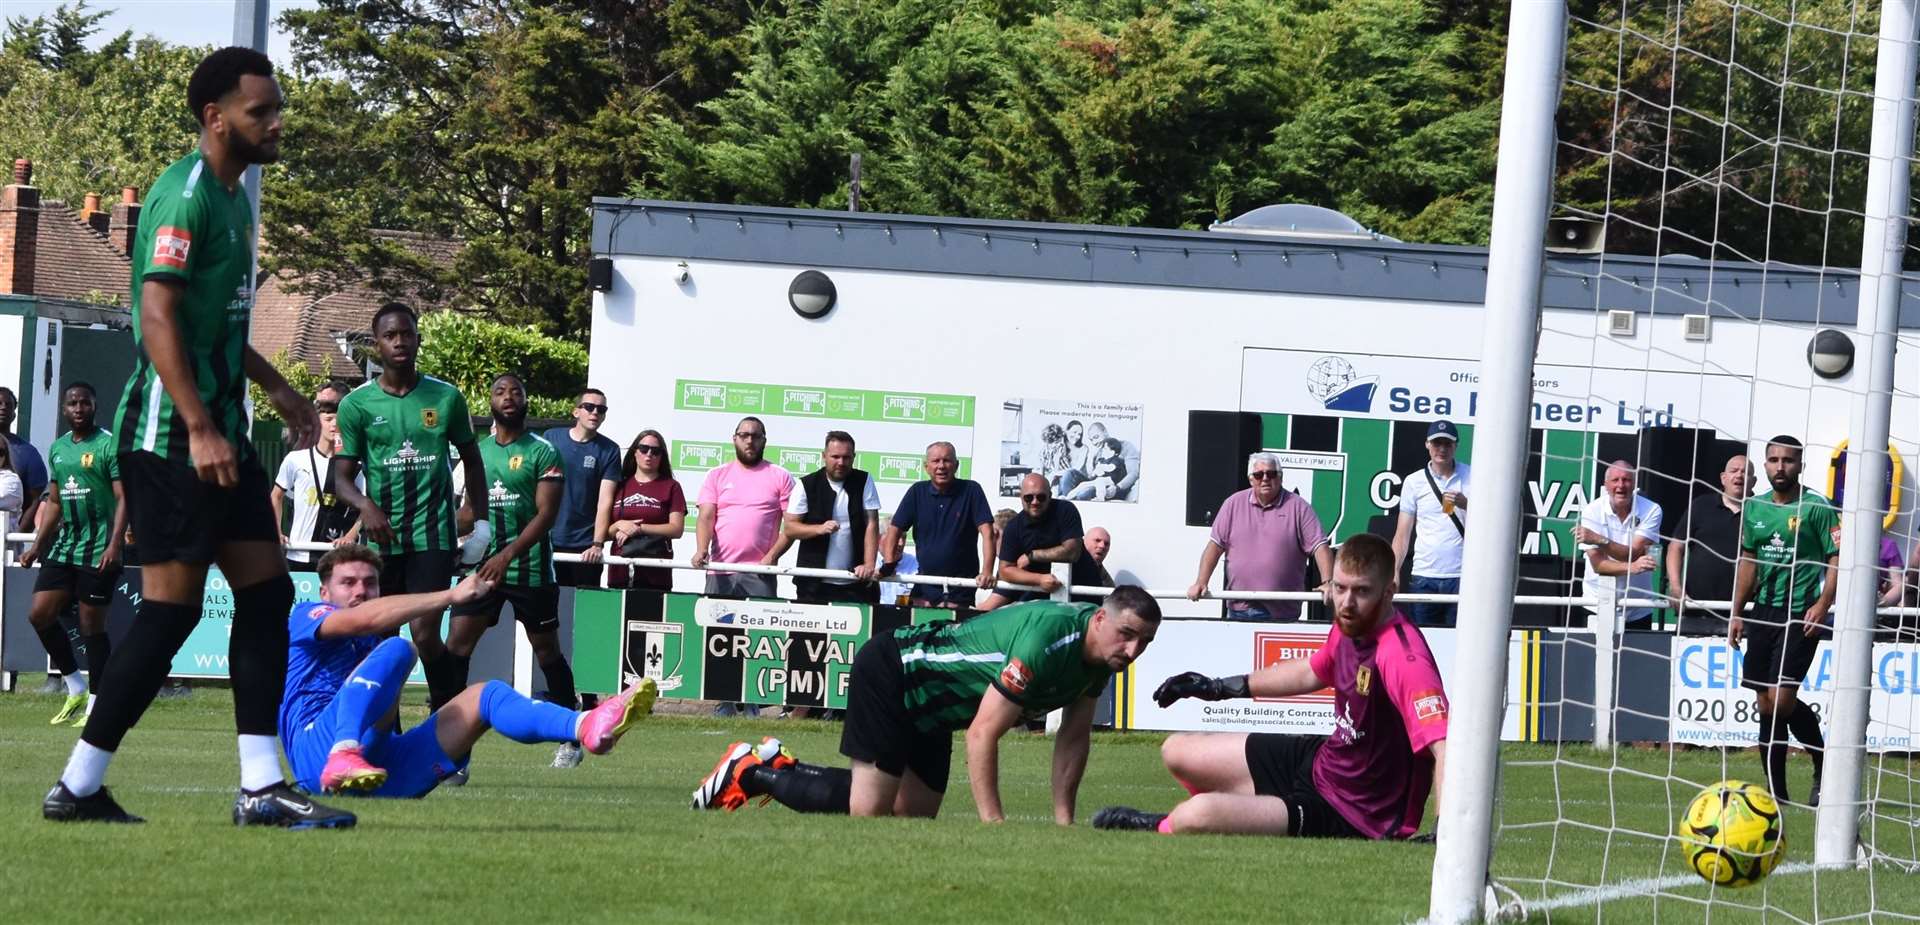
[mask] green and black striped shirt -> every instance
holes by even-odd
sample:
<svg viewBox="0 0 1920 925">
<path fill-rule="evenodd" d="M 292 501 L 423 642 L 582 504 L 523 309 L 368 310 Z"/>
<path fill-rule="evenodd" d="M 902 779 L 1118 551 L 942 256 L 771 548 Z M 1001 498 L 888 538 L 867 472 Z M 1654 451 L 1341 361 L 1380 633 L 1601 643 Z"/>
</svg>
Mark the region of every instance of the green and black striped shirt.
<svg viewBox="0 0 1920 925">
<path fill-rule="evenodd" d="M 247 385 L 243 367 L 253 301 L 253 214 L 243 187 L 223 187 L 197 151 L 169 166 L 154 183 L 144 204 L 132 250 L 131 299 L 136 357 L 116 418 L 120 452 L 152 451 L 171 462 L 191 465 L 186 426 L 147 354 L 143 322 L 143 283 L 156 278 L 185 284 L 174 321 L 199 394 L 220 433 L 234 445 L 237 458 L 244 461 L 253 456 L 245 404 Z"/>
<path fill-rule="evenodd" d="M 341 443 L 337 456 L 358 460 L 364 469 L 368 497 L 386 514 L 392 526 L 394 542 L 378 544 L 378 551 L 385 555 L 457 549 L 457 538 L 450 447 L 475 440 L 467 402 L 455 387 L 439 379 L 422 375 L 413 389 L 403 396 L 390 395 L 375 379 L 355 388 L 340 404 L 337 420 Z"/>
<path fill-rule="evenodd" d="M 536 493 L 540 483 L 565 479 L 558 452 L 546 439 L 530 433 L 523 433 L 512 442 L 502 445 L 492 433 L 480 440 L 479 449 L 487 480 L 488 515 L 493 533 L 493 540 L 487 554 L 491 556 L 513 543 L 537 514 Z M 552 535 L 550 531 L 507 565 L 502 580 L 504 584 L 522 587 L 544 587 L 554 582 Z"/>
<path fill-rule="evenodd" d="M 972 722 L 989 685 L 1021 707 L 1030 720 L 1102 692 L 1112 673 L 1104 664 L 1088 664 L 1084 653 L 1085 635 L 1096 604 L 1035 601 L 1005 607 L 964 621 L 908 626 L 894 632 L 901 654 L 907 716 L 922 732 L 935 733 L 964 729 Z"/>
<path fill-rule="evenodd" d="M 48 454 L 50 487 L 57 495 L 61 519 L 57 536 L 46 553 L 46 560 L 89 569 L 96 569 L 112 537 L 110 532 L 118 504 L 112 486 L 120 479 L 114 433 L 97 427 L 92 434 L 83 440 L 76 440 L 71 432 L 56 439 Z"/>
</svg>

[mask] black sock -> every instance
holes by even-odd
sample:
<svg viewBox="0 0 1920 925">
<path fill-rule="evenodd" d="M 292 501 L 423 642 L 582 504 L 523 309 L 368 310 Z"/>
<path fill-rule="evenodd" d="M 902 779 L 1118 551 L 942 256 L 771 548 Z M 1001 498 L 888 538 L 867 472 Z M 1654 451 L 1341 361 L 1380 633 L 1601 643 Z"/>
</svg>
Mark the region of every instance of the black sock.
<svg viewBox="0 0 1920 925">
<path fill-rule="evenodd" d="M 1776 719 L 1773 714 L 1763 711 L 1760 720 L 1760 743 L 1765 771 L 1770 792 L 1776 800 L 1783 801 L 1788 799 L 1786 772 L 1787 744 L 1784 739 L 1784 724 Z"/>
<path fill-rule="evenodd" d="M 232 628 L 229 640 L 229 669 L 233 695 L 236 732 L 241 735 L 275 736 L 278 732 L 278 715 L 284 694 L 289 644 L 288 616 L 296 593 L 291 579 L 284 574 L 235 591 Z"/>
<path fill-rule="evenodd" d="M 139 603 L 135 621 L 120 646 L 116 648 L 102 676 L 94 682 L 96 701 L 81 738 L 92 745 L 106 751 L 117 751 L 126 732 L 135 725 L 153 700 L 169 672 L 173 658 L 198 623 L 201 606 L 164 603 L 147 598 Z M 282 619 L 283 645 L 280 659 L 283 673 L 285 664 L 284 634 L 287 620 Z"/>
<path fill-rule="evenodd" d="M 83 637 L 87 657 L 90 689 L 97 694 L 111 651 L 111 643 L 108 634 L 104 632 L 89 634 Z"/>
<path fill-rule="evenodd" d="M 788 768 L 777 769 L 764 765 L 755 767 L 741 777 L 741 787 L 751 796 L 768 795 L 781 804 L 802 813 L 848 814 L 850 805 L 851 769 L 803 764 L 796 764 Z"/>
<path fill-rule="evenodd" d="M 1823 772 L 1824 741 L 1817 712 L 1805 702 L 1797 702 L 1795 709 L 1788 719 L 1788 726 L 1793 736 L 1800 741 L 1807 752 L 1813 764 L 1816 778 Z"/>
<path fill-rule="evenodd" d="M 569 662 L 563 656 L 550 663 L 543 663 L 539 666 L 545 677 L 547 684 L 548 699 L 553 703 L 572 709 L 576 709 L 577 697 L 574 678 Z"/>
<path fill-rule="evenodd" d="M 466 688 L 470 671 L 471 655 L 463 656 L 457 655 L 450 650 L 444 650 L 440 657 L 427 663 L 425 669 L 428 681 L 430 710 L 437 712 Z"/>
<path fill-rule="evenodd" d="M 44 626 L 34 628 L 47 653 L 54 670 L 61 675 L 71 675 L 78 671 L 77 663 L 67 631 L 57 618 Z"/>
</svg>

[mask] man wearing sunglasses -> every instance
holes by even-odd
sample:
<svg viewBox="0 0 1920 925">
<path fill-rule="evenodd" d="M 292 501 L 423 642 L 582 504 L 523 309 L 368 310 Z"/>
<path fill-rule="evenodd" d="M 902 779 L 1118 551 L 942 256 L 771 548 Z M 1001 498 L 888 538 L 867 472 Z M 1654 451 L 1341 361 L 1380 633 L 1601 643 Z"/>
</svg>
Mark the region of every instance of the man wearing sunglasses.
<svg viewBox="0 0 1920 925">
<path fill-rule="evenodd" d="M 1052 563 L 1071 562 L 1070 581 L 1073 585 L 1098 586 L 1104 575 L 1085 548 L 1082 520 L 1076 506 L 1070 501 L 1053 499 L 1047 478 L 1038 473 L 1030 473 L 1022 480 L 1020 494 L 1022 510 L 1008 522 L 999 544 L 1000 581 L 1040 587 L 1042 593 L 997 589 L 979 609 L 992 610 L 1016 601 L 1041 599 L 1059 589 L 1060 581 L 1051 574 Z"/>
<path fill-rule="evenodd" d="M 554 562 L 554 568 L 559 585 L 578 588 L 601 587 L 603 566 L 599 562 L 603 551 L 593 543 L 597 511 L 611 507 L 621 478 L 621 453 L 618 444 L 600 433 L 609 409 L 606 394 L 597 389 L 583 390 L 572 412 L 573 426 L 552 428 L 542 436 L 559 454 L 565 475 L 564 491 L 551 537 L 554 552 L 582 554 L 586 562 Z"/>
<path fill-rule="evenodd" d="M 1333 557 L 1328 538 L 1312 506 L 1300 495 L 1286 490 L 1282 484 L 1283 471 L 1277 454 L 1262 451 L 1248 456 L 1249 487 L 1228 497 L 1215 516 L 1209 540 L 1203 550 L 1196 580 L 1189 588 L 1188 599 L 1197 601 L 1206 594 L 1212 576 L 1223 555 L 1228 561 L 1226 591 L 1299 591 L 1305 588 L 1306 562 L 1311 555 L 1321 576 L 1332 576 Z M 1229 619 L 1262 622 L 1295 622 L 1301 617 L 1299 601 L 1231 601 L 1224 615 Z"/>
</svg>

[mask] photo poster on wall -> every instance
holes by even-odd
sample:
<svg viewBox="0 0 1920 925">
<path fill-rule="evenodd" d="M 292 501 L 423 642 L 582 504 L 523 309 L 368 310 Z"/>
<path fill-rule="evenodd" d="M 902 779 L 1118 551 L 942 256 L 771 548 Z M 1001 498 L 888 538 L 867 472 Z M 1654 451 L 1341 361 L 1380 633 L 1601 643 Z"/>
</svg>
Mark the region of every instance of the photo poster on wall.
<svg viewBox="0 0 1920 925">
<path fill-rule="evenodd" d="M 1077 502 L 1138 502 L 1140 495 L 1143 406 L 1139 404 L 1096 401 L 1024 399 L 1010 399 L 1003 404 L 1000 478 L 997 493 L 1002 497 L 1019 497 L 1021 480 L 1030 472 L 1037 472 L 1047 479 L 1054 497 Z"/>
<path fill-rule="evenodd" d="M 692 509 L 706 473 L 736 459 L 733 435 L 739 422 L 748 415 L 761 419 L 767 435 L 763 458 L 801 478 L 821 467 L 826 434 L 843 430 L 856 441 L 856 467 L 872 476 L 884 512 L 891 514 L 910 485 L 924 479 L 925 447 L 938 440 L 954 444 L 960 478 L 973 477 L 972 445 L 977 402 L 972 396 L 920 392 L 911 390 L 817 385 L 790 385 L 708 379 L 675 380 L 674 413 L 667 430 L 673 470 Z"/>
</svg>

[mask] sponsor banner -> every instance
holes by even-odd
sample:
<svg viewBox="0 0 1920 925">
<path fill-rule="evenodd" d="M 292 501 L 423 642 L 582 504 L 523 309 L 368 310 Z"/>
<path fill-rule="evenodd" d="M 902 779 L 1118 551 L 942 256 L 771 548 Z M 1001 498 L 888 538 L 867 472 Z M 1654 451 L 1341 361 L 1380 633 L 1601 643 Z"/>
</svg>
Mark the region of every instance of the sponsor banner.
<svg viewBox="0 0 1920 925">
<path fill-rule="evenodd" d="M 1263 349 L 1246 351 L 1241 407 L 1246 410 L 1357 416 L 1426 422 L 1443 417 L 1463 425 L 1474 421 L 1481 406 L 1478 363 L 1468 360 L 1365 354 L 1330 354 L 1322 351 Z M 1534 369 L 1531 424 L 1541 428 L 1557 427 L 1602 433 L 1634 433 L 1644 428 L 1700 427 L 1738 433 L 1746 431 L 1753 388 L 1737 376 L 1635 369 L 1537 364 Z"/>
<path fill-rule="evenodd" d="M 1021 480 L 1030 472 L 1038 472 L 1048 480 L 1055 497 L 1079 502 L 1137 502 L 1140 496 L 1143 420 L 1143 405 L 1129 403 L 1027 399 L 1010 399 L 1004 405 L 998 496 L 1019 497 Z"/>
<path fill-rule="evenodd" d="M 1283 624 L 1171 619 L 1164 622 L 1154 642 L 1130 668 L 1122 690 L 1121 712 L 1129 728 L 1172 731 L 1272 733 L 1326 735 L 1334 730 L 1333 692 L 1328 688 L 1295 697 L 1211 702 L 1183 700 L 1163 710 L 1152 701 L 1153 691 L 1168 677 L 1194 670 L 1213 677 L 1249 673 L 1287 659 L 1308 657 L 1324 643 L 1331 629 L 1324 624 Z M 1445 681 L 1451 679 L 1455 631 L 1442 629 L 1422 630 Z M 1506 709 L 1501 733 L 1507 741 L 1520 738 L 1519 708 Z M 1520 672 L 1508 671 L 1509 699 L 1518 704 Z M 1509 648 L 1509 661 L 1516 660 L 1520 650 L 1518 636 Z"/>
<path fill-rule="evenodd" d="M 674 413 L 667 430 L 677 438 L 669 447 L 674 471 L 692 508 L 708 472 L 736 459 L 733 434 L 740 419 L 751 414 L 764 422 L 768 440 L 762 458 L 799 478 L 821 468 L 825 436 L 832 430 L 846 431 L 857 443 L 855 466 L 871 475 L 884 513 L 895 511 L 908 485 L 926 478 L 923 465 L 926 446 L 940 440 L 954 445 L 960 478 L 973 478 L 972 456 L 976 398 L 905 390 L 786 385 L 701 379 L 677 379 L 674 384 Z"/>
<path fill-rule="evenodd" d="M 652 677 L 665 697 L 760 704 L 844 708 L 854 655 L 874 632 L 888 632 L 914 618 L 906 608 L 799 604 L 781 601 L 746 601 L 710 599 L 688 594 L 666 594 L 662 604 L 656 592 L 582 591 L 576 596 L 576 607 L 613 610 L 621 614 L 621 686 Z"/>
<path fill-rule="evenodd" d="M 1753 746 L 1758 738 L 1756 698 L 1753 691 L 1741 686 L 1744 653 L 1722 639 L 1705 637 L 1675 637 L 1672 646 L 1669 716 L 1671 741 L 1702 745 Z M 1920 751 L 1920 645 L 1882 643 L 1874 645 L 1867 745 L 1870 751 Z M 1825 727 L 1837 685 L 1834 676 L 1835 646 L 1822 641 L 1800 689 L 1798 698 L 1820 714 Z"/>
<path fill-rule="evenodd" d="M 675 410 L 706 411 L 744 415 L 808 417 L 833 420 L 943 425 L 968 428 L 974 424 L 975 400 L 970 396 L 813 386 L 798 386 L 682 379 L 675 381 Z"/>
<path fill-rule="evenodd" d="M 877 484 L 910 485 L 927 477 L 924 468 L 924 453 L 902 453 L 857 451 L 855 467 L 870 473 Z M 672 445 L 673 466 L 676 473 L 708 471 L 735 459 L 731 443 L 695 441 L 674 441 Z M 765 459 L 799 477 L 808 474 L 821 467 L 823 451 L 820 447 L 767 446 Z M 958 478 L 971 478 L 971 459 L 962 457 L 958 462 Z"/>
</svg>

